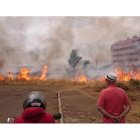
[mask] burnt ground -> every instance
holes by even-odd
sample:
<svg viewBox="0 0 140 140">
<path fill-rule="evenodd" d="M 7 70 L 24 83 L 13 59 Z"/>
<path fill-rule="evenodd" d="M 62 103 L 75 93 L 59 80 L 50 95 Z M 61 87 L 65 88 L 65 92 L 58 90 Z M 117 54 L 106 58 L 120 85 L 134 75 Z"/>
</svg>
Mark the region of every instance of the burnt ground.
<svg viewBox="0 0 140 140">
<path fill-rule="evenodd" d="M 0 85 L 0 123 L 6 123 L 8 117 L 16 117 L 21 115 L 23 110 L 23 102 L 26 97 L 30 92 L 34 91 L 38 91 L 42 92 L 46 99 L 47 103 L 47 107 L 46 112 L 48 112 L 52 114 L 57 113 L 59 112 L 58 103 L 57 93 L 59 92 L 60 94 L 62 108 L 63 118 L 63 122 L 66 123 L 100 123 L 102 117 L 101 113 L 97 110 L 97 101 L 96 101 L 92 98 L 79 92 L 80 91 L 68 90 L 62 90 L 62 88 L 60 88 L 53 86 L 48 86 L 28 85 L 30 86 L 22 85 Z M 56 121 L 57 124 L 60 121 Z"/>
</svg>

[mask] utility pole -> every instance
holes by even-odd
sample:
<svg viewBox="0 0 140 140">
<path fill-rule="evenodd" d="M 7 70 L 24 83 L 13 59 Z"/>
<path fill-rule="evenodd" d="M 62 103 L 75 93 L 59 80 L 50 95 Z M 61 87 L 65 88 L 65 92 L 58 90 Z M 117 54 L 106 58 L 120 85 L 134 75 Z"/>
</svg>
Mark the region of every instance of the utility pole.
<svg viewBox="0 0 140 140">
<path fill-rule="evenodd" d="M 96 64 L 96 69 L 97 67 L 97 59 L 94 59 Z"/>
</svg>

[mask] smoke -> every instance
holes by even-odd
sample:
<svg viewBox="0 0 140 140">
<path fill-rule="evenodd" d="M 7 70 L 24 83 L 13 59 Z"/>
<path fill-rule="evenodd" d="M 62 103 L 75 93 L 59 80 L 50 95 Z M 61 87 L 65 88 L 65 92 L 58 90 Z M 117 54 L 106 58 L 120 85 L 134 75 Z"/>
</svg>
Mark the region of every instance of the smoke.
<svg viewBox="0 0 140 140">
<path fill-rule="evenodd" d="M 5 75 L 9 72 L 17 71 L 16 67 L 27 66 L 33 66 L 32 71 L 42 71 L 44 64 L 48 65 L 48 73 L 49 77 L 56 77 L 69 76 L 66 69 L 69 69 L 68 61 L 70 53 L 72 49 L 79 49 L 79 56 L 82 56 L 82 60 L 76 68 L 76 70 L 80 71 L 92 78 L 98 75 L 104 75 L 112 70 L 111 63 L 111 45 L 117 41 L 125 39 L 129 37 L 132 38 L 133 35 L 137 35 L 131 30 L 127 30 L 130 28 L 134 30 L 138 30 L 140 23 L 140 17 L 96 17 L 96 21 L 93 17 L 0 17 L 0 59 L 3 61 L 0 65 L 0 74 Z M 90 65 L 89 69 L 83 70 L 83 62 L 86 60 L 90 60 Z M 120 29 L 120 25 L 128 28 L 127 29 Z M 112 26 L 108 23 L 113 23 L 114 25 Z M 109 65 L 111 67 L 104 67 Z M 103 66 L 105 70 L 102 70 Z"/>
</svg>

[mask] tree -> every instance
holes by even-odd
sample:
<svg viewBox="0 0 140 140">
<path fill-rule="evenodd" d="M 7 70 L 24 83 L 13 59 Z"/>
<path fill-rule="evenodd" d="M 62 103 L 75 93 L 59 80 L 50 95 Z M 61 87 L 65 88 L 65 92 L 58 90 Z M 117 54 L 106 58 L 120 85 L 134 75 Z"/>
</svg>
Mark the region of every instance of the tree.
<svg viewBox="0 0 140 140">
<path fill-rule="evenodd" d="M 85 60 L 83 64 L 83 68 L 87 68 L 88 65 L 89 67 L 90 61 L 89 60 Z"/>
<path fill-rule="evenodd" d="M 78 55 L 78 50 L 76 49 L 77 50 L 72 50 L 70 54 L 69 60 L 68 61 L 71 67 L 74 68 L 75 71 L 75 68 L 79 62 L 79 61 L 83 58 Z"/>
</svg>

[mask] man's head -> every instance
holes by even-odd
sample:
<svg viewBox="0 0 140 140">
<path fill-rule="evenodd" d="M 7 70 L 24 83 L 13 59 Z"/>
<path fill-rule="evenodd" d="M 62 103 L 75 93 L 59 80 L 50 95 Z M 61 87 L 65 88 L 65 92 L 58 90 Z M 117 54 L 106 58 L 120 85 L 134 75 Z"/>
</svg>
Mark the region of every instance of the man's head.
<svg viewBox="0 0 140 140">
<path fill-rule="evenodd" d="M 117 77 L 116 73 L 112 72 L 109 73 L 105 76 L 107 84 L 111 85 L 109 84 L 115 84 L 116 80 L 117 82 Z"/>
</svg>

